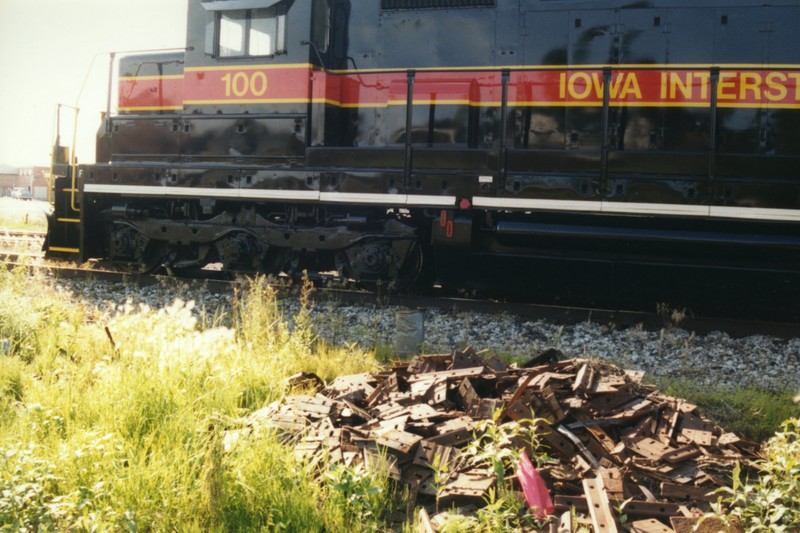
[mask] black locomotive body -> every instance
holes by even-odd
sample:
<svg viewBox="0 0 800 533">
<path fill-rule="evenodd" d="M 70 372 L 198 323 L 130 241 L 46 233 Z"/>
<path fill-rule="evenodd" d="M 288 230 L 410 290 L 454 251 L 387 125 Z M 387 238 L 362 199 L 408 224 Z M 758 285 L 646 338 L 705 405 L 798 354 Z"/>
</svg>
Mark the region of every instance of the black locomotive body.
<svg viewBox="0 0 800 533">
<path fill-rule="evenodd" d="M 120 61 L 118 113 L 107 117 L 97 136 L 97 164 L 62 169 L 47 247 L 53 252 L 111 259 L 144 270 L 164 264 L 180 270 L 220 261 L 226 268 L 264 271 L 335 270 L 365 282 L 381 280 L 405 286 L 421 275 L 457 285 L 547 286 L 542 280 L 556 272 L 594 278 L 597 290 L 618 287 L 637 269 L 636 290 L 648 290 L 669 277 L 691 283 L 696 271 L 713 271 L 732 288 L 770 272 L 779 291 L 797 290 L 793 281 L 800 271 L 800 5 L 784 0 L 763 5 L 737 0 L 690 3 L 673 0 L 636 2 L 561 0 L 279 0 L 189 0 L 187 49 L 183 52 L 127 56 Z"/>
</svg>

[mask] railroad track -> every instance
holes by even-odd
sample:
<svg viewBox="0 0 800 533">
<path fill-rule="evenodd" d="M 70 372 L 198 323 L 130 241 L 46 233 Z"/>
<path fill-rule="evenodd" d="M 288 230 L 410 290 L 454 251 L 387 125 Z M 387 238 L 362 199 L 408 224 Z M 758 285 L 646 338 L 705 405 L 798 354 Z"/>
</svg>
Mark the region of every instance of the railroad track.
<svg viewBox="0 0 800 533">
<path fill-rule="evenodd" d="M 543 319 L 560 324 L 571 324 L 588 321 L 624 328 L 637 326 L 650 330 L 657 330 L 667 327 L 678 327 L 701 334 L 713 331 L 722 331 L 737 337 L 761 334 L 784 338 L 796 337 L 800 331 L 800 323 L 789 320 L 757 320 L 725 317 L 699 316 L 685 316 L 678 322 L 666 312 L 648 312 L 636 310 L 526 303 L 459 297 L 434 291 L 430 294 L 383 294 L 371 291 L 330 288 L 323 277 L 318 280 L 314 298 L 321 301 L 333 300 L 344 304 L 394 306 L 422 309 L 433 309 L 490 314 L 509 314 L 529 320 Z M 220 293 L 230 292 L 240 284 L 237 280 L 224 279 L 222 272 L 204 271 L 206 277 L 189 279 L 162 275 L 143 275 L 126 273 L 104 268 L 80 268 L 41 260 L 43 253 L 31 249 L 31 241 L 41 247 L 46 232 L 18 230 L 0 230 L 0 247 L 11 245 L 7 251 L 0 251 L 0 258 L 9 268 L 23 263 L 31 268 L 43 269 L 55 276 L 68 279 L 80 279 L 130 283 L 145 286 L 163 283 L 167 278 L 192 283 L 202 283 L 210 291 Z M 292 297 L 292 284 L 287 279 L 287 283 L 275 286 L 283 297 Z"/>
<path fill-rule="evenodd" d="M 24 237 L 35 238 L 39 238 L 44 239 L 46 235 L 46 231 L 30 230 L 0 229 L 0 238 L 4 238 L 8 237 L 13 238 L 20 238 Z"/>
<path fill-rule="evenodd" d="M 44 231 L 15 230 L 3 229 L 0 232 L 0 256 L 6 257 L 26 255 L 44 256 L 41 250 L 46 234 Z"/>
<path fill-rule="evenodd" d="M 792 321 L 758 320 L 724 317 L 712 317 L 686 316 L 677 323 L 663 313 L 631 310 L 505 302 L 467 298 L 438 294 L 382 294 L 370 291 L 335 288 L 318 285 L 313 293 L 316 301 L 333 301 L 343 304 L 374 306 L 396 306 L 417 309 L 466 312 L 493 315 L 509 314 L 527 320 L 546 320 L 557 324 L 568 325 L 583 322 L 594 322 L 600 324 L 612 324 L 617 328 L 639 327 L 653 331 L 676 327 L 699 334 L 722 331 L 734 337 L 757 335 L 767 335 L 785 339 L 797 337 L 800 332 L 800 323 Z M 50 275 L 65 279 L 81 279 L 149 286 L 171 281 L 200 284 L 208 291 L 224 294 L 231 292 L 241 285 L 241 280 L 215 278 L 215 273 L 210 271 L 207 278 L 184 278 L 161 275 L 139 275 L 103 269 L 70 267 L 48 263 L 25 265 L 30 268 L 44 270 Z M 295 297 L 299 290 L 298 285 L 287 281 L 274 286 L 282 298 Z M 8 269 L 23 263 L 3 259 Z"/>
</svg>

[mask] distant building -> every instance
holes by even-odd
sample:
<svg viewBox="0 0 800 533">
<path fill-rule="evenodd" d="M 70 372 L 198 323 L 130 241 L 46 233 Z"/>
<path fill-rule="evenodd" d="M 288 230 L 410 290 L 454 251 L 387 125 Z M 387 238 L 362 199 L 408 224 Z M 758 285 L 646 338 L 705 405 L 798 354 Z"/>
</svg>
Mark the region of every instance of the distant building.
<svg viewBox="0 0 800 533">
<path fill-rule="evenodd" d="M 0 172 L 0 195 L 5 196 L 10 196 L 12 189 L 20 187 L 25 189 L 32 194 L 35 199 L 47 200 L 48 192 L 48 185 L 47 180 L 49 176 L 49 167 L 37 166 L 32 167 L 26 167 L 17 169 L 14 173 L 11 169 L 6 167 L 2 169 L 5 172 Z"/>
</svg>

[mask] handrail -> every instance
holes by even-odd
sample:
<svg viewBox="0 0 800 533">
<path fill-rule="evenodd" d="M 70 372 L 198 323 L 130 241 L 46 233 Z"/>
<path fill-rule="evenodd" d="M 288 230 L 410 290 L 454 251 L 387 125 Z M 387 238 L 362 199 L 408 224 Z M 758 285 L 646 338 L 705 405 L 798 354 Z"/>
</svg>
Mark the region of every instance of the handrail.
<svg viewBox="0 0 800 533">
<path fill-rule="evenodd" d="M 80 208 L 76 207 L 75 203 L 77 188 L 77 165 L 78 167 L 76 146 L 77 142 L 77 128 L 79 108 L 75 105 L 74 109 L 72 153 L 71 164 L 71 177 L 70 204 L 72 211 L 80 213 Z"/>
<path fill-rule="evenodd" d="M 78 164 L 76 151 L 77 139 L 77 126 L 79 110 L 78 106 L 73 106 L 58 103 L 56 109 L 56 113 L 54 129 L 54 136 L 50 166 L 50 176 L 48 186 L 48 201 L 51 205 L 55 204 L 54 190 L 55 178 L 55 169 L 56 165 L 62 163 L 60 156 L 62 147 L 60 141 L 60 120 L 62 107 L 74 110 L 73 127 L 73 135 L 71 146 L 66 147 L 68 156 L 63 162 L 70 170 L 71 175 L 70 200 L 70 207 L 74 212 L 79 213 L 80 209 L 76 204 L 77 180 L 77 168 Z"/>
<path fill-rule="evenodd" d="M 60 104 L 57 104 L 56 113 L 55 113 L 53 129 L 53 141 L 51 144 L 52 150 L 50 164 L 49 174 L 47 178 L 47 200 L 50 205 L 54 206 L 55 199 L 53 194 L 54 176 L 56 153 L 59 143 L 60 115 Z"/>
</svg>

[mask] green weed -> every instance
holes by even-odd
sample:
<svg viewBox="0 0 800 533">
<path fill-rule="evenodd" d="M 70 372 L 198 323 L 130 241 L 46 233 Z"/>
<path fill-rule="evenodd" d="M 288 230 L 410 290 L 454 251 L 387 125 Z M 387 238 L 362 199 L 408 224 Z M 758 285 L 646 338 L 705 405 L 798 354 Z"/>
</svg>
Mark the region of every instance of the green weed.
<svg viewBox="0 0 800 533">
<path fill-rule="evenodd" d="M 444 532 L 490 532 L 532 530 L 544 527 L 544 523 L 533 515 L 527 505 L 517 497 L 512 479 L 507 474 L 515 472 L 523 451 L 527 451 L 535 462 L 542 462 L 548 460 L 536 429 L 539 419 L 532 419 L 499 423 L 504 410 L 496 410 L 491 419 L 481 421 L 476 425 L 475 437 L 460 453 L 461 458 L 474 466 L 486 468 L 487 474 L 495 476 L 497 481 L 496 486 L 490 488 L 484 498 L 485 505 L 477 510 L 472 516 L 463 516 L 456 512 L 447 512 L 444 524 L 440 530 Z M 437 485 L 443 485 L 448 472 L 436 470 L 435 477 Z M 440 468 L 445 465 L 434 465 Z"/>
<path fill-rule="evenodd" d="M 388 474 L 379 468 L 375 471 L 371 471 L 363 464 L 348 466 L 334 464 L 323 474 L 325 497 L 325 512 L 338 527 L 345 531 L 382 531 L 385 518 L 393 506 L 393 491 L 388 482 Z"/>
<path fill-rule="evenodd" d="M 741 471 L 738 465 L 734 472 L 732 487 L 720 489 L 720 502 L 713 506 L 717 517 L 721 518 L 728 524 L 735 524 L 745 532 L 788 532 L 800 530 L 800 419 L 789 419 L 782 425 L 782 429 L 770 439 L 762 451 L 764 459 L 757 462 L 759 476 L 756 480 L 742 479 Z"/>
</svg>

